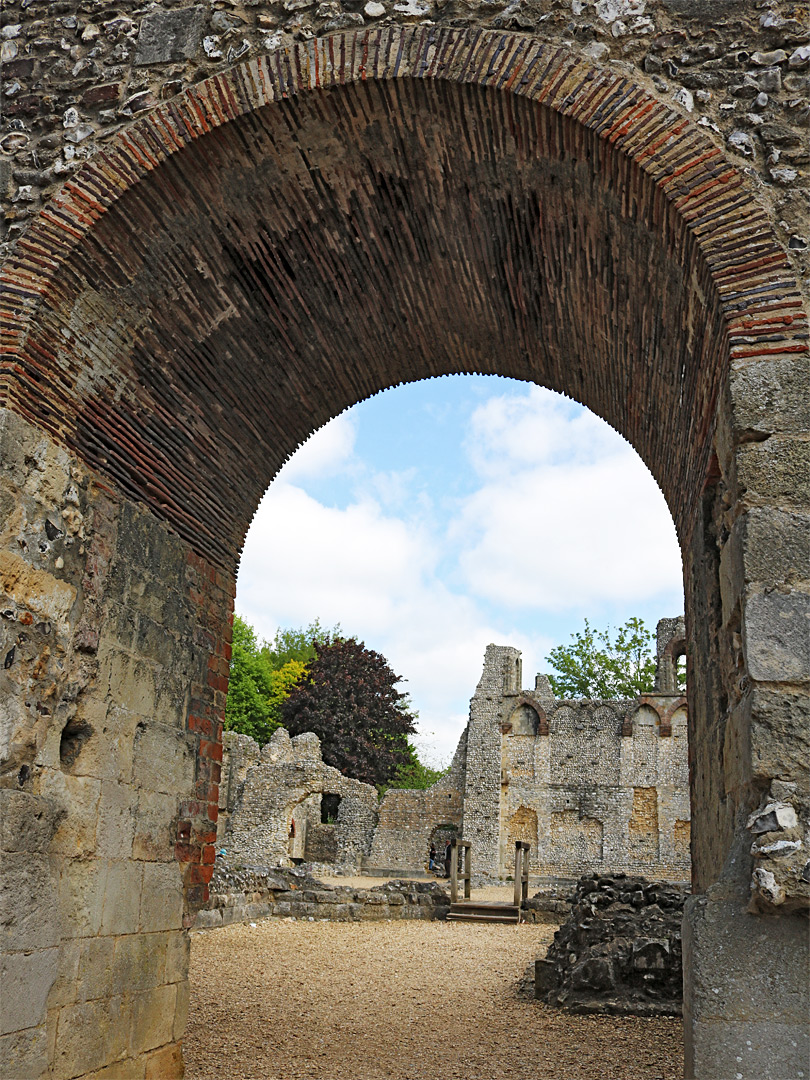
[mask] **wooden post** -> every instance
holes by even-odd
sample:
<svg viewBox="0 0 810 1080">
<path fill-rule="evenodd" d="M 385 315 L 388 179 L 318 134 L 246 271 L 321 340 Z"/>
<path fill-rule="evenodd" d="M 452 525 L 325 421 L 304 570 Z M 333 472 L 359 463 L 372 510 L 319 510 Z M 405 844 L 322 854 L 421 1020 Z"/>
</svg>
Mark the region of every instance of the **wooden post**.
<svg viewBox="0 0 810 1080">
<path fill-rule="evenodd" d="M 521 841 L 515 842 L 515 858 L 514 881 L 514 905 L 519 908 L 521 904 L 522 880 L 522 858 L 523 854 Z"/>
<path fill-rule="evenodd" d="M 450 883 L 451 895 L 451 904 L 457 903 L 458 897 L 458 841 L 457 837 L 453 837 L 451 841 Z"/>
<path fill-rule="evenodd" d="M 464 859 L 464 896 L 465 900 L 469 900 L 471 895 L 471 845 L 468 841 L 463 843 Z"/>
<path fill-rule="evenodd" d="M 516 841 L 515 846 L 514 896 L 514 905 L 520 909 L 522 905 L 528 898 L 529 858 L 530 844 L 526 842 Z"/>
<path fill-rule="evenodd" d="M 529 866 L 530 846 L 528 843 L 524 851 L 524 865 L 523 888 L 523 901 L 528 900 L 529 874 Z"/>
</svg>

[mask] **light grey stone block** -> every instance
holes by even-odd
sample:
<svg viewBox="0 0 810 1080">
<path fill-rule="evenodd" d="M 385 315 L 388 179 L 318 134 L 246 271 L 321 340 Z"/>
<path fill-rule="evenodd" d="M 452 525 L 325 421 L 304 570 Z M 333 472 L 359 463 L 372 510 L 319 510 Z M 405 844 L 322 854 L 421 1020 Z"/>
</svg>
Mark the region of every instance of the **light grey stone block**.
<svg viewBox="0 0 810 1080">
<path fill-rule="evenodd" d="M 135 59 L 135 65 L 161 64 L 192 58 L 200 47 L 204 22 L 204 8 L 199 6 L 171 10 L 157 9 L 146 16 L 141 24 Z"/>
</svg>

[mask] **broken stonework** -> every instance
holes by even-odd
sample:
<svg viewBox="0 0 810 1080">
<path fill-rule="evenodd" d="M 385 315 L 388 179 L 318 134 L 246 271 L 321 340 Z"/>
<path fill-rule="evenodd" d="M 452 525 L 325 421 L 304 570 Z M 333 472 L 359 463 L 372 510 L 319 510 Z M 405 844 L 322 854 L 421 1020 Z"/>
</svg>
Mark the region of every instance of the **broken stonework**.
<svg viewBox="0 0 810 1080">
<path fill-rule="evenodd" d="M 211 883 L 211 898 L 207 909 L 198 914 L 194 928 L 202 929 L 270 917 L 339 921 L 361 921 L 387 919 L 443 919 L 449 909 L 450 897 L 435 881 L 393 880 L 372 889 L 360 889 L 326 884 L 312 877 L 302 868 L 280 868 L 272 870 L 262 867 L 231 868 L 218 862 Z"/>
<path fill-rule="evenodd" d="M 308 732 L 291 739 L 286 729 L 280 727 L 262 749 L 248 736 L 225 732 L 219 839 L 230 865 L 286 866 L 305 860 L 358 866 L 361 859 L 368 853 L 377 816 L 378 795 L 375 787 L 342 775 L 338 770 L 323 764 L 318 737 Z M 334 806 L 334 814 L 325 812 Z"/>
<path fill-rule="evenodd" d="M 575 1012 L 648 1015 L 680 1015 L 682 1003 L 681 921 L 687 888 L 620 874 L 601 877 L 583 877 L 577 885 L 570 916 L 557 932 L 546 957 L 535 964 L 535 997 Z"/>
<path fill-rule="evenodd" d="M 753 861 L 750 911 L 758 913 L 772 914 L 775 910 L 790 911 L 806 911 L 810 906 L 810 833 L 801 825 L 808 817 L 807 793 L 801 791 L 798 784 L 773 780 L 759 807 L 748 818 L 747 827 L 752 837 L 750 851 Z"/>
</svg>

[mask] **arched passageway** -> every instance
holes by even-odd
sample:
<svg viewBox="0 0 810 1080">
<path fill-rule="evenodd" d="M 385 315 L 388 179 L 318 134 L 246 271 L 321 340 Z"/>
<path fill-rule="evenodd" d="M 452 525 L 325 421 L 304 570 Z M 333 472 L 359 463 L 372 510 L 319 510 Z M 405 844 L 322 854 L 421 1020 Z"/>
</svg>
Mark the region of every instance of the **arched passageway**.
<svg viewBox="0 0 810 1080">
<path fill-rule="evenodd" d="M 783 253 L 742 177 L 690 122 L 625 79 L 521 35 L 392 26 L 338 35 L 253 61 L 196 86 L 123 131 L 70 182 L 20 241 L 4 272 L 3 498 L 10 509 L 1 558 L 16 638 L 6 654 L 10 859 L 19 883 L 8 964 L 10 985 L 27 986 L 26 1006 L 8 1020 L 11 1053 L 35 1076 L 53 1059 L 58 1075 L 78 1076 L 130 1058 L 160 1076 L 177 1071 L 187 996 L 184 926 L 204 899 L 211 872 L 234 575 L 242 540 L 267 482 L 304 437 L 346 406 L 397 382 L 462 370 L 525 378 L 574 396 L 616 427 L 636 448 L 662 487 L 677 525 L 684 555 L 689 663 L 695 899 L 687 923 L 687 1068 L 702 1077 L 790 1075 L 800 1060 L 803 927 L 792 911 L 802 905 L 798 847 L 779 864 L 762 852 L 754 879 L 756 907 L 774 918 L 745 913 L 751 876 L 749 814 L 767 797 L 803 813 L 801 683 L 806 680 L 796 513 L 802 497 L 795 412 L 768 404 L 806 351 L 806 320 Z M 743 1065 L 736 1061 L 742 1031 L 753 1033 Z"/>
</svg>

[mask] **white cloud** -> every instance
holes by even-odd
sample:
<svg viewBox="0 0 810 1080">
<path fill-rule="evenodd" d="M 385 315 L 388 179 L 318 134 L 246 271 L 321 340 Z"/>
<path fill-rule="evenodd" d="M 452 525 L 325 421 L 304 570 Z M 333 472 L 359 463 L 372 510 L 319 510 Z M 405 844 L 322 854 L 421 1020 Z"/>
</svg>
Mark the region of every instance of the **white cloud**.
<svg viewBox="0 0 810 1080">
<path fill-rule="evenodd" d="M 500 632 L 483 617 L 474 599 L 454 593 L 435 577 L 437 546 L 431 534 L 385 512 L 369 498 L 340 509 L 326 507 L 298 487 L 278 481 L 271 486 L 255 518 L 240 568 L 237 608 L 263 638 L 272 638 L 278 626 L 302 626 L 318 618 L 327 627 L 340 622 L 344 631 L 365 640 L 367 645 L 385 655 L 394 671 L 407 679 L 400 689 L 411 694 L 420 715 L 418 728 L 429 737 L 432 755 L 449 761 L 466 722 L 466 711 L 461 713 L 479 678 L 486 645 L 493 641 L 538 649 L 524 634 Z"/>
<path fill-rule="evenodd" d="M 356 421 L 349 412 L 338 415 L 312 435 L 293 455 L 276 476 L 276 482 L 287 483 L 305 481 L 310 478 L 334 475 L 349 465 L 352 460 L 356 436 Z"/>
<path fill-rule="evenodd" d="M 681 586 L 680 556 L 672 520 L 661 492 L 640 458 L 609 426 L 588 412 L 573 413 L 568 404 L 534 388 L 528 395 L 493 399 L 478 410 L 473 419 L 470 455 L 483 483 L 466 501 L 458 518 L 450 527 L 451 539 L 466 541 L 459 562 L 469 592 L 509 607 L 554 611 L 620 601 L 634 602 L 659 593 L 678 593 Z"/>
</svg>

